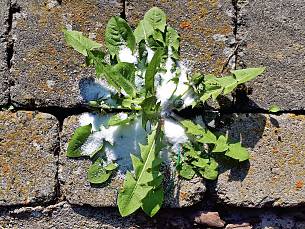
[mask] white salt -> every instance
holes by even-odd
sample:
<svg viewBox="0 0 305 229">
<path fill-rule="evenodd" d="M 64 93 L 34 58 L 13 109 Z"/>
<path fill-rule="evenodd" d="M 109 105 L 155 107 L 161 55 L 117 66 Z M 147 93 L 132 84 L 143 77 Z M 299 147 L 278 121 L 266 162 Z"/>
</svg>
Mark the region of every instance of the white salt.
<svg viewBox="0 0 305 229">
<path fill-rule="evenodd" d="M 150 47 L 146 46 L 147 54 L 147 63 L 150 63 L 154 55 L 154 52 Z"/>
<path fill-rule="evenodd" d="M 122 62 L 131 63 L 135 63 L 133 64 L 137 63 L 137 58 L 135 54 L 134 56 L 130 48 L 126 47 L 123 47 L 119 52 L 119 60 Z"/>
<path fill-rule="evenodd" d="M 165 117 L 164 124 L 164 131 L 167 141 L 173 145 L 183 144 L 187 142 L 188 141 L 188 137 L 186 136 L 185 129 L 177 122 L 173 120 L 166 118 Z"/>
</svg>

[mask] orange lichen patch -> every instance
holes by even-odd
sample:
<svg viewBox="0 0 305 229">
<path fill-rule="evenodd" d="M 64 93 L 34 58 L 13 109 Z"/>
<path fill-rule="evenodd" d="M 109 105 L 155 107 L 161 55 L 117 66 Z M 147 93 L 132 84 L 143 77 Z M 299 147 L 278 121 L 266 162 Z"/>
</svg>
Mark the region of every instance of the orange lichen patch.
<svg viewBox="0 0 305 229">
<path fill-rule="evenodd" d="M 180 195 L 178 196 L 180 196 L 180 200 L 183 201 L 187 199 L 188 195 L 188 193 L 180 191 Z"/>
<path fill-rule="evenodd" d="M 272 154 L 273 152 L 274 154 L 279 152 L 278 148 L 277 147 L 273 147 L 271 150 Z"/>
<path fill-rule="evenodd" d="M 10 167 L 8 163 L 3 163 L 2 166 L 2 173 L 4 174 L 8 174 L 10 171 L 11 170 Z"/>
<path fill-rule="evenodd" d="M 289 118 L 296 120 L 305 121 L 305 115 L 299 115 L 293 114 L 289 114 Z"/>
<path fill-rule="evenodd" d="M 188 29 L 192 28 L 192 26 L 190 22 L 186 21 L 182 21 L 179 25 L 181 29 Z"/>
<path fill-rule="evenodd" d="M 304 182 L 301 180 L 297 180 L 295 184 L 296 189 L 300 189 L 304 187 Z"/>
</svg>

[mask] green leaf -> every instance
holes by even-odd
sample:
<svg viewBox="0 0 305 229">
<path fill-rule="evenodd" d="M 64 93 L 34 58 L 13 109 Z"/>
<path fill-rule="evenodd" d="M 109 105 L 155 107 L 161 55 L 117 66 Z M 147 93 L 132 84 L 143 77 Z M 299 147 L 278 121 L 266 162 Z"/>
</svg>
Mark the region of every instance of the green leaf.
<svg viewBox="0 0 305 229">
<path fill-rule="evenodd" d="M 151 217 L 153 217 L 160 209 L 162 205 L 164 198 L 164 192 L 161 185 L 155 190 L 150 190 L 146 197 L 144 198 L 142 202 L 143 202 L 142 208 L 145 213 Z"/>
<path fill-rule="evenodd" d="M 123 189 L 121 189 L 118 195 L 118 206 L 120 214 L 124 217 L 129 215 L 133 213 L 142 206 L 142 201 L 153 187 L 151 186 L 143 185 L 139 185 L 132 175 L 129 171 L 127 171 L 124 183 L 123 184 Z"/>
<path fill-rule="evenodd" d="M 217 78 L 217 83 L 224 88 L 223 90 L 223 94 L 225 95 L 231 92 L 237 87 L 238 83 L 234 76 L 224 76 L 226 77 Z"/>
<path fill-rule="evenodd" d="M 238 82 L 238 84 L 241 84 L 254 79 L 255 78 L 259 75 L 261 75 L 265 70 L 265 68 L 263 67 L 261 68 L 250 68 L 237 70 L 231 71 L 235 76 Z"/>
<path fill-rule="evenodd" d="M 86 59 L 87 66 L 88 65 L 92 65 L 94 66 L 96 71 L 96 75 L 99 76 L 103 74 L 104 72 L 104 66 L 107 64 L 104 62 L 104 58 L 105 54 L 102 51 L 98 50 L 91 50 L 93 51 L 87 50 L 88 55 Z"/>
<path fill-rule="evenodd" d="M 116 114 L 110 117 L 110 119 L 108 121 L 108 126 L 112 126 L 123 125 L 127 124 L 134 120 L 135 116 L 136 118 L 135 114 L 132 114 L 126 117 L 126 118 L 121 116 L 123 115 L 119 113 L 117 114 Z"/>
<path fill-rule="evenodd" d="M 184 120 L 180 122 L 182 123 L 181 124 L 188 130 L 186 132 L 189 134 L 197 136 L 198 135 L 200 135 L 201 136 L 205 134 L 205 129 L 201 126 L 199 124 L 195 124 L 190 120 Z"/>
<path fill-rule="evenodd" d="M 149 191 L 155 188 L 153 185 L 155 179 L 157 179 L 159 183 L 160 175 L 158 170 L 160 166 L 161 161 L 158 155 L 163 146 L 161 143 L 162 139 L 162 135 L 160 132 L 160 127 L 158 124 L 158 127 L 152 131 L 152 133 L 148 136 L 148 140 L 147 145 L 140 145 L 141 155 L 142 160 L 132 155 L 132 160 L 135 172 L 136 178 L 131 175 L 131 173 L 127 172 L 125 182 L 124 180 L 123 189 L 119 192 L 118 199 L 118 203 L 119 211 L 122 216 L 126 216 L 131 214 L 141 207 L 143 203 L 144 198 L 148 195 Z M 155 208 L 149 208 L 154 210 Z M 155 213 L 155 210 L 151 212 Z"/>
<path fill-rule="evenodd" d="M 105 182 L 110 178 L 111 174 L 112 173 L 107 172 L 105 168 L 103 168 L 102 162 L 101 160 L 97 160 L 89 167 L 87 177 L 89 182 L 93 184 L 100 184 Z"/>
<path fill-rule="evenodd" d="M 150 92 L 153 95 L 155 92 L 154 84 L 155 78 L 155 76 L 158 71 L 162 58 L 164 52 L 163 49 L 158 49 L 154 54 L 154 55 L 150 63 L 148 64 L 147 69 L 145 75 L 145 85 L 146 93 Z"/>
<path fill-rule="evenodd" d="M 213 100 L 217 100 L 215 99 L 222 93 L 223 89 L 223 88 L 217 85 L 213 85 L 208 84 L 205 86 L 205 90 L 204 93 L 200 98 L 200 99 L 203 103 L 207 100 L 212 97 Z"/>
<path fill-rule="evenodd" d="M 109 164 L 104 167 L 106 171 L 112 171 L 118 168 L 118 164 L 116 163 L 111 163 Z"/>
<path fill-rule="evenodd" d="M 70 45 L 72 47 L 77 51 L 82 54 L 82 55 L 87 56 L 87 50 L 91 50 L 96 49 L 101 47 L 101 44 L 98 43 L 86 37 L 81 33 L 83 32 L 73 31 L 69 31 L 65 29 L 64 31 L 63 29 L 65 40 L 69 46 Z"/>
<path fill-rule="evenodd" d="M 117 16 L 113 16 L 108 22 L 105 33 L 105 42 L 108 49 L 111 55 L 113 56 L 118 54 L 120 50 L 123 46 L 127 46 L 129 48 L 133 51 L 134 51 L 136 43 L 135 38 L 131 29 L 125 20 Z"/>
<path fill-rule="evenodd" d="M 206 131 L 202 137 L 198 139 L 198 143 L 199 142 L 206 144 L 211 143 L 215 144 L 217 140 L 216 136 L 211 132 L 211 131 L 207 130 Z"/>
<path fill-rule="evenodd" d="M 182 166 L 181 170 L 179 171 L 179 175 L 189 180 L 192 179 L 195 174 L 195 172 L 192 167 L 192 166 L 189 165 L 184 163 Z"/>
<path fill-rule="evenodd" d="M 228 150 L 229 146 L 227 142 L 228 140 L 227 136 L 224 136 L 223 135 L 219 136 L 219 137 L 215 143 L 215 146 L 212 152 L 223 152 L 227 150 Z"/>
<path fill-rule="evenodd" d="M 242 147 L 241 143 L 239 141 L 238 143 L 230 144 L 229 143 L 229 148 L 225 155 L 234 159 L 239 160 L 239 162 L 241 162 L 249 159 L 249 153 L 246 148 Z"/>
<path fill-rule="evenodd" d="M 120 62 L 112 67 L 112 71 L 122 76 L 128 80 L 132 83 L 134 84 L 135 82 L 135 75 L 136 69 L 133 63 Z"/>
<path fill-rule="evenodd" d="M 108 66 L 104 68 L 105 77 L 107 81 L 110 85 L 114 87 L 119 91 L 121 91 L 122 88 L 129 96 L 134 97 L 136 96 L 136 89 L 134 83 L 129 80 L 122 75 L 122 72 L 118 71 L 115 67 Z"/>
<path fill-rule="evenodd" d="M 152 121 L 150 122 L 156 122 L 154 121 L 158 120 L 159 114 L 158 109 L 159 111 L 159 103 L 157 103 L 157 99 L 155 96 L 151 96 L 144 99 L 141 104 L 142 110 L 142 126 L 145 127 L 148 120 Z"/>
<path fill-rule="evenodd" d="M 176 30 L 169 26 L 167 27 L 166 38 L 166 44 L 167 46 L 172 48 L 177 51 L 179 50 L 180 44 L 180 37 Z"/>
<path fill-rule="evenodd" d="M 166 16 L 164 12 L 159 8 L 157 7 L 154 7 L 149 10 L 149 12 L 148 10 L 144 16 L 144 21 L 146 21 L 151 25 L 154 30 L 158 29 L 159 30 L 162 32 L 164 32 L 166 24 Z"/>
<path fill-rule="evenodd" d="M 271 105 L 269 108 L 269 112 L 275 113 L 280 111 L 280 107 L 277 105 Z"/>
<path fill-rule="evenodd" d="M 138 106 L 143 102 L 144 98 L 138 98 L 130 99 L 126 98 L 128 99 L 123 99 L 122 104 L 123 107 L 131 109 L 134 107 L 137 107 Z"/>
<path fill-rule="evenodd" d="M 200 172 L 202 176 L 206 179 L 211 180 L 216 180 L 218 175 L 218 163 L 213 159 L 211 159 L 210 162 L 209 166 L 205 167 L 203 171 L 202 169 Z"/>
<path fill-rule="evenodd" d="M 154 32 L 154 30 L 152 26 L 149 21 L 143 20 L 141 20 L 134 32 L 135 39 L 137 44 L 138 44 L 143 40 L 147 41 L 149 36 L 151 36 Z"/>
<path fill-rule="evenodd" d="M 93 124 L 89 124 L 89 125 L 78 127 L 75 131 L 73 135 L 68 144 L 67 152 L 67 156 L 73 158 L 82 156 L 81 147 L 86 141 L 91 133 L 92 125 Z"/>
<path fill-rule="evenodd" d="M 207 159 L 199 158 L 198 161 L 193 161 L 192 164 L 193 165 L 200 168 L 204 168 L 210 165 L 207 163 L 209 163 L 209 159 Z"/>
</svg>

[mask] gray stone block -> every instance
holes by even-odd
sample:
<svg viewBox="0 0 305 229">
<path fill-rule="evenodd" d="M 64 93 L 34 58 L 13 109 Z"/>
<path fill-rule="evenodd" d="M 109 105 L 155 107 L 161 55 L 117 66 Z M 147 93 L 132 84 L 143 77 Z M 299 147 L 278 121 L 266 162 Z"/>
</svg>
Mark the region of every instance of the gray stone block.
<svg viewBox="0 0 305 229">
<path fill-rule="evenodd" d="M 89 205 L 97 207 L 101 207 L 116 206 L 118 190 L 122 187 L 124 179 L 124 173 L 128 170 L 132 170 L 131 160 L 129 154 L 135 152 L 129 152 L 128 148 L 132 147 L 133 142 L 123 143 L 125 144 L 129 144 L 129 146 L 122 146 L 126 148 L 124 155 L 119 155 L 116 161 L 120 166 L 120 172 L 113 177 L 110 181 L 104 185 L 98 186 L 92 186 L 87 180 L 87 170 L 91 163 L 90 160 L 82 160 L 70 159 L 66 157 L 67 144 L 74 131 L 79 125 L 79 116 L 70 116 L 69 118 L 65 119 L 61 136 L 61 149 L 60 160 L 59 177 L 61 184 L 61 192 L 65 197 L 69 203 L 80 205 Z M 166 196 L 164 206 L 171 207 L 184 207 L 193 205 L 201 200 L 206 189 L 204 181 L 200 178 L 195 178 L 189 181 L 180 179 L 173 173 L 173 169 L 168 165 L 164 167 L 165 182 L 164 183 Z M 126 138 L 129 133 L 125 130 L 124 133 L 118 134 L 122 139 Z"/>
<path fill-rule="evenodd" d="M 35 204 L 45 203 L 50 201 L 55 197 L 56 175 L 57 167 L 56 163 L 57 159 L 55 155 L 59 145 L 58 136 L 59 127 L 56 118 L 49 114 L 42 113 L 26 112 L 18 111 L 17 113 L 5 112 L 0 112 L 0 192 L 0 206 Z"/>
<path fill-rule="evenodd" d="M 272 115 L 252 114 L 241 114 L 234 117 L 231 124 L 225 128 L 233 139 L 241 139 L 242 144 L 249 149 L 251 156 L 250 162 L 234 166 L 230 165 L 222 167 L 216 187 L 216 193 L 220 202 L 228 205 L 248 207 L 285 207 L 300 206 L 305 203 L 304 187 L 305 177 L 304 171 L 305 163 L 304 151 L 305 153 L 305 139 L 303 135 L 305 132 L 305 116 L 301 115 L 283 114 L 279 116 Z M 223 165 L 228 163 L 220 163 Z"/>
<path fill-rule="evenodd" d="M 17 105 L 44 107 L 45 106 L 53 106 L 70 107 L 79 105 L 85 102 L 81 90 L 87 79 L 93 76 L 93 72 L 84 66 L 85 60 L 80 54 L 68 47 L 65 43 L 63 36 L 62 29 L 66 28 L 70 28 L 84 32 L 88 36 L 93 37 L 102 44 L 103 42 L 103 36 L 107 21 L 114 15 L 119 15 L 122 10 L 122 6 L 119 0 L 114 1 L 110 0 L 105 1 L 97 0 L 90 1 L 88 0 L 66 0 L 62 1 L 50 0 L 46 1 L 40 0 L 32 0 L 26 1 L 18 0 L 17 3 L 20 7 L 20 13 L 14 14 L 12 33 L 15 42 L 14 47 L 14 53 L 11 72 L 15 84 L 11 89 L 11 94 L 12 102 Z"/>
<path fill-rule="evenodd" d="M 0 2 L 0 105 L 4 105 L 8 103 L 9 94 L 9 90 L 8 75 L 9 74 L 7 60 L 7 43 L 8 31 L 9 9 L 9 0 L 5 0 Z"/>
<path fill-rule="evenodd" d="M 249 95 L 250 101 L 246 104 L 248 108 L 253 109 L 259 107 L 265 109 L 269 109 L 270 105 L 276 104 L 280 106 L 281 110 L 303 110 L 305 107 L 305 60 L 305 35 L 304 37 L 305 21 L 304 17 L 305 9 L 304 2 L 295 0 L 277 1 L 267 0 L 265 1 L 253 0 L 247 1 L 239 1 L 240 13 L 239 22 L 241 25 L 238 29 L 238 38 L 241 43 L 238 61 L 240 66 L 255 67 L 264 65 L 267 69 L 266 73 L 246 85 L 252 88 L 253 93 Z"/>
<path fill-rule="evenodd" d="M 167 15 L 168 23 L 180 33 L 181 37 L 181 59 L 185 61 L 191 67 L 193 72 L 198 71 L 203 73 L 212 72 L 216 74 L 220 73 L 233 53 L 232 45 L 234 45 L 233 24 L 233 6 L 230 1 L 219 0 L 213 1 L 187 1 L 189 0 L 175 1 L 171 0 L 159 1 L 151 0 L 145 1 L 135 0 L 137 1 L 126 0 L 126 15 L 128 22 L 135 26 L 137 25 L 147 11 L 154 6 L 160 7 Z"/>
<path fill-rule="evenodd" d="M 52 205 L 45 208 L 39 206 L 32 208 L 22 208 L 5 212 L 0 215 L 0 227 L 8 229 L 16 228 L 20 229 L 37 228 L 45 229 L 46 228 L 74 229 L 81 228 L 91 229 L 106 228 L 110 229 L 119 228 L 155 228 L 151 220 L 142 215 L 134 215 L 130 217 L 121 217 L 116 209 L 106 208 L 93 208 L 72 206 L 64 202 L 62 202 L 55 205 Z"/>
</svg>

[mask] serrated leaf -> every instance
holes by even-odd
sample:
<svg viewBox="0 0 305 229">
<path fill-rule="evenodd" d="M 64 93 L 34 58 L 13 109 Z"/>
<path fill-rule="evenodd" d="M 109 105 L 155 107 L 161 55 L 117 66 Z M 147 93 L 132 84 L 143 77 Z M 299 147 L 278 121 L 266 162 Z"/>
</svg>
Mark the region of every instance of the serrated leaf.
<svg viewBox="0 0 305 229">
<path fill-rule="evenodd" d="M 135 40 L 136 38 L 136 43 L 138 44 L 143 40 L 148 40 L 148 37 L 152 35 L 154 31 L 153 27 L 152 26 L 149 21 L 143 20 L 141 20 L 134 32 Z"/>
<path fill-rule="evenodd" d="M 65 40 L 67 43 L 69 45 L 74 48 L 74 49 L 80 53 L 85 56 L 87 56 L 87 50 L 91 50 L 96 49 L 101 47 L 101 44 L 98 43 L 86 37 L 81 33 L 83 32 L 75 31 L 69 31 L 65 29 L 64 31 L 63 29 Z"/>
<path fill-rule="evenodd" d="M 280 107 L 277 105 L 271 105 L 269 108 L 269 112 L 275 113 L 280 111 Z"/>
<path fill-rule="evenodd" d="M 141 186 L 137 184 L 137 182 L 129 171 L 127 171 L 124 183 L 123 184 L 123 189 L 119 191 L 118 198 L 118 206 L 120 214 L 124 217 L 129 215 L 133 213 L 142 206 L 142 201 L 153 187 L 151 186 Z"/>
<path fill-rule="evenodd" d="M 113 16 L 108 22 L 105 33 L 105 42 L 107 47 L 109 51 L 112 56 L 117 55 L 122 47 L 126 46 L 132 50 L 133 51 L 134 51 L 136 43 L 135 38 L 131 29 L 125 20 L 117 16 Z"/>
<path fill-rule="evenodd" d="M 239 160 L 239 162 L 241 162 L 249 159 L 249 153 L 246 148 L 242 147 L 241 143 L 239 141 L 238 143 L 230 144 L 229 143 L 229 148 L 225 155 L 234 159 Z"/>
<path fill-rule="evenodd" d="M 211 131 L 207 130 L 206 131 L 203 135 L 203 136 L 196 141 L 206 144 L 210 143 L 215 144 L 217 140 L 216 136 L 215 136 Z"/>
<path fill-rule="evenodd" d="M 154 96 L 149 97 L 145 98 L 141 104 L 142 110 L 142 126 L 145 127 L 148 120 L 149 121 L 154 122 L 158 120 L 159 115 L 159 111 L 160 105 L 161 104 L 157 103 L 157 98 Z"/>
<path fill-rule="evenodd" d="M 158 29 L 159 30 L 162 32 L 164 32 L 166 24 L 166 16 L 164 12 L 159 8 L 157 7 L 154 7 L 149 10 L 149 12 L 148 10 L 144 16 L 144 21 L 146 21 L 151 25 L 154 30 Z"/>
<path fill-rule="evenodd" d="M 192 166 L 189 165 L 184 163 L 183 165 L 182 163 L 182 167 L 180 171 L 179 170 L 179 175 L 189 180 L 192 179 L 195 174 L 195 171 L 194 171 Z"/>
<path fill-rule="evenodd" d="M 176 30 L 169 26 L 167 27 L 166 36 L 166 43 L 167 47 L 170 47 L 177 51 L 179 50 L 180 44 L 180 37 Z"/>
<path fill-rule="evenodd" d="M 237 82 L 238 80 L 238 84 L 241 84 L 254 79 L 255 78 L 259 75 L 261 75 L 265 70 L 265 68 L 263 67 L 261 68 L 251 68 L 236 70 L 230 71 L 235 75 Z"/>
<path fill-rule="evenodd" d="M 87 177 L 89 182 L 93 184 L 100 184 L 106 182 L 110 177 L 111 176 L 111 172 L 107 172 L 105 168 L 104 169 L 101 160 L 98 160 L 95 162 L 89 167 Z"/>
<path fill-rule="evenodd" d="M 91 133 L 92 125 L 93 124 L 89 124 L 89 125 L 78 127 L 75 131 L 68 144 L 67 152 L 67 156 L 73 158 L 82 156 L 81 147 L 86 141 Z"/>
<path fill-rule="evenodd" d="M 152 131 L 152 132 L 148 137 L 147 145 L 140 145 L 141 152 L 141 156 L 142 160 L 132 155 L 132 161 L 135 169 L 136 179 L 128 172 L 125 180 L 123 185 L 123 189 L 119 192 L 118 199 L 118 204 L 120 213 L 122 216 L 126 216 L 136 211 L 138 208 L 142 206 L 142 202 L 148 194 L 148 192 L 154 188 L 154 186 L 148 184 L 160 176 L 158 171 L 160 162 L 159 161 L 158 155 L 161 149 L 162 149 L 160 128 L 158 124 L 158 127 Z"/>
<path fill-rule="evenodd" d="M 160 209 L 162 205 L 164 198 L 164 192 L 162 188 L 162 185 L 155 190 L 155 189 L 149 191 L 149 192 L 145 198 L 143 200 L 142 208 L 145 213 L 151 217 L 153 217 Z"/>
<path fill-rule="evenodd" d="M 222 135 L 220 136 L 219 137 L 215 143 L 215 146 L 212 152 L 223 152 L 227 150 L 228 150 L 229 146 L 227 142 L 228 140 L 227 136 Z"/>
<path fill-rule="evenodd" d="M 164 51 L 162 49 L 158 49 L 154 54 L 154 55 L 150 63 L 148 64 L 147 69 L 145 75 L 145 87 L 146 93 L 150 92 L 153 95 L 155 92 L 154 81 L 155 83 L 155 76 L 158 71 L 158 69 L 160 65 Z"/>
<path fill-rule="evenodd" d="M 123 117 L 122 118 L 122 114 L 118 113 L 119 114 L 112 115 L 108 121 L 108 126 L 112 126 L 123 125 L 127 124 L 134 120 L 136 116 L 135 114 L 129 114 L 129 116 Z"/>
<path fill-rule="evenodd" d="M 184 128 L 188 129 L 185 131 L 189 134 L 195 135 L 195 136 L 199 135 L 201 136 L 205 134 L 205 129 L 201 126 L 198 124 L 194 124 L 192 121 L 188 120 L 183 120 L 182 122 L 181 120 L 181 124 L 185 127 Z"/>
</svg>

